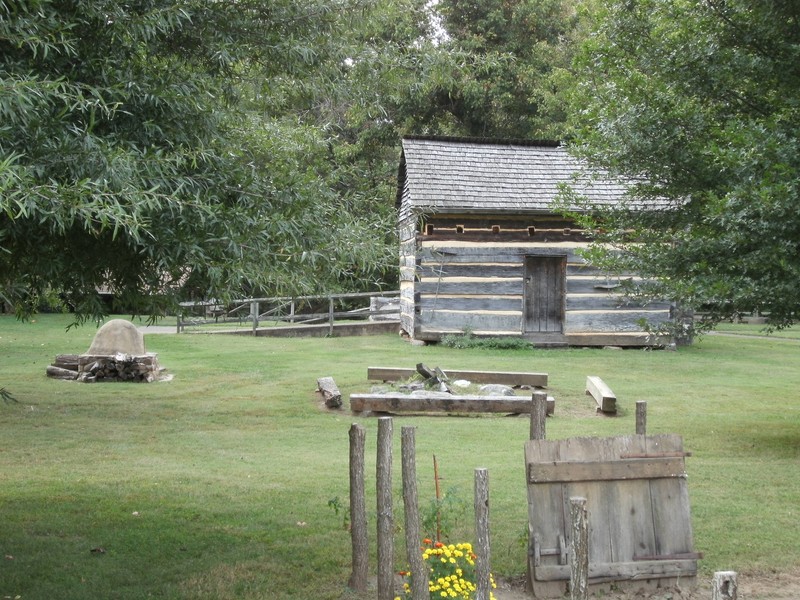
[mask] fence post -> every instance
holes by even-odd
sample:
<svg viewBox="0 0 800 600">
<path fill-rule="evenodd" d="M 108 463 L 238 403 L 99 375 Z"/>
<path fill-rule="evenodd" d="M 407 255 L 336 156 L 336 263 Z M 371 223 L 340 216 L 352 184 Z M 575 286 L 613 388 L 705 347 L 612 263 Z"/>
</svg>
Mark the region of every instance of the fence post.
<svg viewBox="0 0 800 600">
<path fill-rule="evenodd" d="M 589 565 L 588 542 L 588 523 L 586 503 L 586 499 L 581 497 L 570 497 L 570 509 L 572 529 L 572 534 L 570 542 L 571 553 L 570 578 L 570 600 L 588 600 L 588 569 Z"/>
<path fill-rule="evenodd" d="M 712 585 L 712 600 L 737 600 L 737 573 L 733 571 L 720 571 L 714 573 Z"/>
<path fill-rule="evenodd" d="M 489 524 L 489 493 L 488 470 L 484 468 L 475 469 L 474 495 L 476 542 L 476 551 L 477 557 L 475 561 L 476 589 L 475 600 L 489 600 L 491 596 L 490 567 L 491 560 L 490 551 Z"/>
<path fill-rule="evenodd" d="M 393 550 L 393 520 L 392 497 L 392 438 L 393 426 L 391 417 L 379 417 L 378 422 L 378 435 L 376 475 L 377 483 L 377 600 L 393 600 L 394 559 Z"/>
<path fill-rule="evenodd" d="M 368 543 L 365 488 L 364 461 L 366 431 L 362 425 L 354 423 L 351 427 L 349 435 L 350 439 L 350 517 L 352 552 L 352 570 L 348 585 L 352 589 L 359 591 L 366 591 L 368 575 Z"/>
<path fill-rule="evenodd" d="M 636 434 L 642 435 L 646 435 L 647 407 L 647 401 L 636 401 Z"/>
<path fill-rule="evenodd" d="M 405 535 L 407 558 L 411 574 L 411 591 L 413 600 L 429 600 L 430 595 L 427 575 L 420 548 L 420 525 L 415 457 L 415 427 L 405 426 L 401 428 L 402 479 L 405 522 Z"/>
<path fill-rule="evenodd" d="M 250 308 L 251 316 L 253 323 L 252 332 L 255 337 L 258 325 L 259 305 L 259 301 L 252 301 L 250 304 Z"/>
<path fill-rule="evenodd" d="M 334 301 L 333 297 L 329 297 L 329 316 L 328 314 L 329 321 L 329 336 L 333 337 L 334 325 Z"/>
<path fill-rule="evenodd" d="M 544 440 L 546 436 L 546 424 L 547 396 L 546 392 L 538 391 L 532 393 L 531 417 L 530 428 L 530 440 Z"/>
</svg>

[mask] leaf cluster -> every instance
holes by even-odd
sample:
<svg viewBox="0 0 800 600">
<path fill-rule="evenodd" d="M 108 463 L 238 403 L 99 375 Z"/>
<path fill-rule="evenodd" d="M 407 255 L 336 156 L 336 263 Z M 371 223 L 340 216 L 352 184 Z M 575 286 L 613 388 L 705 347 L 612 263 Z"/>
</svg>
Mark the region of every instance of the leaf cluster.
<svg viewBox="0 0 800 600">
<path fill-rule="evenodd" d="M 40 298 L 54 288 L 81 318 L 106 312 L 97 292 L 105 289 L 130 311 L 158 316 L 191 296 L 221 298 L 250 293 L 301 293 L 362 277 L 362 269 L 379 274 L 386 257 L 387 231 L 372 214 L 348 215 L 325 180 L 335 177 L 323 159 L 329 150 L 325 133 L 273 118 L 253 109 L 260 105 L 252 92 L 270 80 L 295 80 L 319 62 L 334 22 L 330 3 L 238 2 L 140 0 L 128 3 L 46 0 L 34 3 L 0 2 L 0 288 L 22 316 L 36 309 Z"/>
<path fill-rule="evenodd" d="M 642 274 L 647 280 L 640 290 L 651 296 L 669 296 L 685 306 L 706 312 L 714 321 L 753 311 L 768 314 L 772 326 L 781 327 L 795 322 L 800 301 L 800 251 L 795 241 L 800 233 L 798 174 L 800 159 L 797 144 L 800 122 L 798 109 L 800 14 L 795 3 L 739 0 L 698 2 L 682 1 L 628 0 L 608 3 L 600 12 L 596 33 L 585 41 L 578 63 L 579 82 L 572 98 L 574 146 L 577 153 L 594 165 L 631 182 L 631 201 L 617 210 L 603 212 L 589 224 L 609 251 L 604 256 L 608 268 Z M 647 212 L 637 210 L 634 201 L 655 201 L 663 208 Z"/>
</svg>

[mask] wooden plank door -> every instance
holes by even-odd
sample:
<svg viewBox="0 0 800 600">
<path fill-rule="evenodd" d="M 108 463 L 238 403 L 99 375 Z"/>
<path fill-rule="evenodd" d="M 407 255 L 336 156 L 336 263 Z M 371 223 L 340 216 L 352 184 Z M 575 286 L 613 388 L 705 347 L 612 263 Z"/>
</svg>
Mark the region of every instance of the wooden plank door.
<svg viewBox="0 0 800 600">
<path fill-rule="evenodd" d="M 612 581 L 621 587 L 641 585 L 645 581 L 670 585 L 679 580 L 690 584 L 696 576 L 698 554 L 694 553 L 682 438 L 676 435 L 666 434 L 654 436 L 620 436 L 612 438 L 570 438 L 563 440 L 530 440 L 525 446 L 528 487 L 529 543 L 528 586 L 535 598 L 561 598 L 566 591 L 570 575 L 569 556 L 564 551 L 572 535 L 568 499 L 577 496 L 586 498 L 589 516 L 589 583 L 598 589 Z"/>
<path fill-rule="evenodd" d="M 563 332 L 565 296 L 566 256 L 547 256 L 531 255 L 525 257 L 524 304 L 523 328 L 525 333 L 550 333 L 559 334 Z"/>
</svg>

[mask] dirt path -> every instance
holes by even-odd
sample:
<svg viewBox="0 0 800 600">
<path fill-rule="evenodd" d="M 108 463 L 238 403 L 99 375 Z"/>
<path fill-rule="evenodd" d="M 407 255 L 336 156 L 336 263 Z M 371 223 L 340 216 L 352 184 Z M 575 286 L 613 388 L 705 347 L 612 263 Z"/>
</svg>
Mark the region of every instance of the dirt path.
<svg viewBox="0 0 800 600">
<path fill-rule="evenodd" d="M 769 573 L 765 572 L 749 574 L 745 573 L 739 574 L 737 578 L 738 588 L 738 600 L 800 600 L 800 567 L 787 572 L 777 573 Z M 640 591 L 617 592 L 613 591 L 592 597 L 607 600 L 711 600 L 711 580 L 706 582 L 701 581 L 695 590 L 684 590 L 678 588 L 644 592 Z M 523 579 L 512 581 L 500 581 L 494 595 L 497 600 L 531 600 L 531 596 L 526 593 Z"/>
</svg>

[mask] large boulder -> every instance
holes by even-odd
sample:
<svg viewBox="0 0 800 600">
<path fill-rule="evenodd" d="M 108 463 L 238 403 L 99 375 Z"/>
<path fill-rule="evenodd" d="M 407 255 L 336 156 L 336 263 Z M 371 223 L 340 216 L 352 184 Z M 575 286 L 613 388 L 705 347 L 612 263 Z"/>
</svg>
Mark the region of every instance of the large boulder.
<svg viewBox="0 0 800 600">
<path fill-rule="evenodd" d="M 133 323 L 123 319 L 112 319 L 103 325 L 97 332 L 89 349 L 85 354 L 95 356 L 123 354 L 134 356 L 146 355 L 143 335 Z"/>
</svg>

